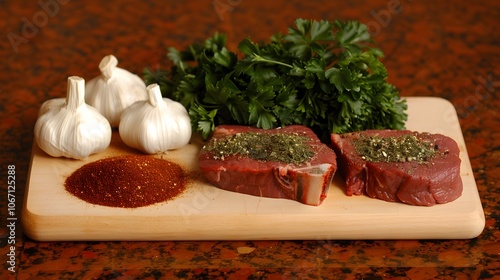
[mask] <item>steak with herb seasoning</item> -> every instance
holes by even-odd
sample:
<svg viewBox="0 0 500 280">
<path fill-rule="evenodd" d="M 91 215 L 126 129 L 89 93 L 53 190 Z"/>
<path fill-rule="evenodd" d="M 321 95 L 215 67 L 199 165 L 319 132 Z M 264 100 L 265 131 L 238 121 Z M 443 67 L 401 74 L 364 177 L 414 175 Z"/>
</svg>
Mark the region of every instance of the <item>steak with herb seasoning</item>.
<svg viewBox="0 0 500 280">
<path fill-rule="evenodd" d="M 304 126 L 293 125 L 282 128 L 265 130 L 247 126 L 231 125 L 217 126 L 209 141 L 202 149 L 199 156 L 199 164 L 201 171 L 209 182 L 222 189 L 254 196 L 294 200 L 309 205 L 319 206 L 327 195 L 330 184 L 337 168 L 335 153 L 326 145 L 321 143 L 313 131 Z"/>
<path fill-rule="evenodd" d="M 461 196 L 463 187 L 460 175 L 460 166 L 459 149 L 457 144 L 453 139 L 439 134 L 421 133 L 404 130 L 368 130 L 359 132 L 331 135 L 331 144 L 338 157 L 339 171 L 346 181 L 346 194 L 350 196 L 366 194 L 370 197 L 392 202 L 400 202 L 412 205 L 427 206 L 451 202 Z"/>
</svg>

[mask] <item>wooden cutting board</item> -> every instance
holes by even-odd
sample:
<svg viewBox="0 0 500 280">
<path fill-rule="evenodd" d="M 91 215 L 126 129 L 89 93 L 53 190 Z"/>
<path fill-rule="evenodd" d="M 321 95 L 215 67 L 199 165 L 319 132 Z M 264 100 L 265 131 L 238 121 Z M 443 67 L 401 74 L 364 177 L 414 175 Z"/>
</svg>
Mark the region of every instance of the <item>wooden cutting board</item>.
<svg viewBox="0 0 500 280">
<path fill-rule="evenodd" d="M 477 237 L 485 227 L 485 218 L 455 108 L 447 100 L 431 97 L 407 97 L 409 118 L 407 124 L 408 129 L 422 132 L 441 133 L 451 137 L 458 143 L 462 158 L 461 175 L 465 186 L 462 196 L 451 203 L 429 207 L 413 206 L 376 200 L 365 196 L 347 197 L 343 190 L 344 184 L 340 176 L 336 175 L 329 190 L 328 196 L 321 206 L 307 206 L 294 201 L 256 197 L 221 190 L 199 180 L 195 180 L 182 195 L 174 200 L 140 208 L 128 209 L 100 206 L 87 203 L 66 192 L 63 185 L 65 178 L 82 165 L 107 157 L 139 153 L 124 145 L 116 131 L 109 149 L 84 160 L 53 158 L 41 151 L 35 143 L 33 147 L 31 163 L 22 214 L 22 222 L 25 234 L 35 240 L 43 241 L 116 240 L 290 240 L 363 239 L 465 239 Z M 197 171 L 197 154 L 203 143 L 199 138 L 193 137 L 192 143 L 181 149 L 158 156 L 178 163 L 189 171 Z"/>
</svg>

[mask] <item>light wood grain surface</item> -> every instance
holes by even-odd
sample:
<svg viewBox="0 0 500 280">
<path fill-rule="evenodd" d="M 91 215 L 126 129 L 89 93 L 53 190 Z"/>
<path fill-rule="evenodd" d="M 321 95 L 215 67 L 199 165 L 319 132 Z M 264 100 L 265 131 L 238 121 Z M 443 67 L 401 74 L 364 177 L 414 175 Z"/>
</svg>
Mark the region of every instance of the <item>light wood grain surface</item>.
<svg viewBox="0 0 500 280">
<path fill-rule="evenodd" d="M 139 153 L 125 146 L 115 131 L 111 145 L 107 150 L 83 160 L 74 160 L 49 157 L 34 144 L 31 165 L 22 216 L 24 232 L 33 239 L 42 241 L 83 240 L 234 240 L 355 239 L 465 239 L 477 237 L 484 229 L 485 219 L 457 116 L 454 107 L 445 99 L 430 97 L 408 97 L 408 129 L 422 132 L 441 133 L 451 137 L 458 143 L 462 160 L 461 173 L 465 190 L 460 198 L 448 204 L 425 207 L 386 202 L 362 196 L 350 198 L 344 194 L 342 178 L 337 174 L 322 205 L 316 207 L 304 205 L 294 201 L 256 197 L 220 190 L 199 179 L 192 182 L 181 196 L 171 201 L 134 209 L 113 208 L 89 204 L 66 192 L 63 185 L 65 178 L 82 165 L 105 157 Z M 190 144 L 181 149 L 158 156 L 178 163 L 189 171 L 197 171 L 197 154 L 203 142 L 195 136 Z"/>
</svg>

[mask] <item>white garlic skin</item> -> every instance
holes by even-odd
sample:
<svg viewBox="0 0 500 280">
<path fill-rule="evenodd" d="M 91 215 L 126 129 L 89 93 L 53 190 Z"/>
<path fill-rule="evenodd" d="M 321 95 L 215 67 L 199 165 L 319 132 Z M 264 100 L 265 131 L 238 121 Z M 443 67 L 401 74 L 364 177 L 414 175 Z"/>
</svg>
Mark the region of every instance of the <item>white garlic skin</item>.
<svg viewBox="0 0 500 280">
<path fill-rule="evenodd" d="M 39 147 L 49 155 L 55 157 L 64 157 L 76 159 L 82 159 L 87 157 L 92 154 L 105 150 L 110 145 L 112 131 L 109 122 L 94 108 L 84 103 L 84 82 L 83 78 L 73 76 L 68 78 L 68 90 L 65 102 L 61 103 L 61 99 L 57 98 L 52 101 L 47 101 L 42 105 L 39 116 L 35 124 L 34 133 L 35 139 Z"/>
<path fill-rule="evenodd" d="M 119 61 L 112 55 L 108 55 L 101 60 L 99 67 L 101 74 L 86 83 L 86 93 L 85 100 L 87 104 L 96 108 L 110 123 L 112 127 L 118 127 L 121 115 L 124 109 L 133 104 L 134 102 L 147 99 L 146 86 L 143 80 L 136 75 L 124 69 L 116 67 Z"/>
<path fill-rule="evenodd" d="M 124 110 L 120 120 L 119 131 L 120 136 L 124 143 L 129 146 L 148 154 L 156 154 L 183 147 L 190 141 L 192 130 L 189 116 L 183 105 L 168 98 L 162 98 L 159 86 L 155 83 L 147 87 L 149 98 L 147 101 L 139 101 Z"/>
<path fill-rule="evenodd" d="M 65 104 L 66 100 L 66 98 L 52 98 L 54 99 L 45 100 L 47 101 L 43 102 L 40 108 L 38 113 L 38 117 L 39 117 L 44 114 L 52 108 L 58 106 L 62 106 Z"/>
</svg>

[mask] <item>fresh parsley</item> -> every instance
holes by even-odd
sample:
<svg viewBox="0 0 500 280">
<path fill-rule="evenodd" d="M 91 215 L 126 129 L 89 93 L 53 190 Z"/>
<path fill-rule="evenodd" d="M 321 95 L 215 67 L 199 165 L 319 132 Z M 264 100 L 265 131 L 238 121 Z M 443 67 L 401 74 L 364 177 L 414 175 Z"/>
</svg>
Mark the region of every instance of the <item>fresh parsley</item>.
<svg viewBox="0 0 500 280">
<path fill-rule="evenodd" d="M 342 133 L 370 129 L 403 129 L 407 118 L 405 100 L 400 98 L 397 89 L 386 81 L 388 74 L 385 67 L 378 58 L 383 56 L 382 51 L 374 47 L 366 26 L 357 21 L 321 21 L 297 19 L 294 27 L 289 28 L 288 34 L 274 34 L 268 43 L 257 44 L 249 38 L 240 41 L 238 54 L 227 49 L 225 34 L 216 33 L 202 44 L 195 43 L 183 50 L 169 48 L 168 57 L 172 65 L 170 69 L 144 70 L 146 84 L 158 83 L 164 96 L 180 102 L 188 109 L 194 131 L 201 132 L 204 138 L 208 138 L 217 124 L 238 124 L 255 126 L 266 129 L 295 124 L 301 124 L 312 128 L 323 140 L 327 140 L 330 133 Z"/>
</svg>

